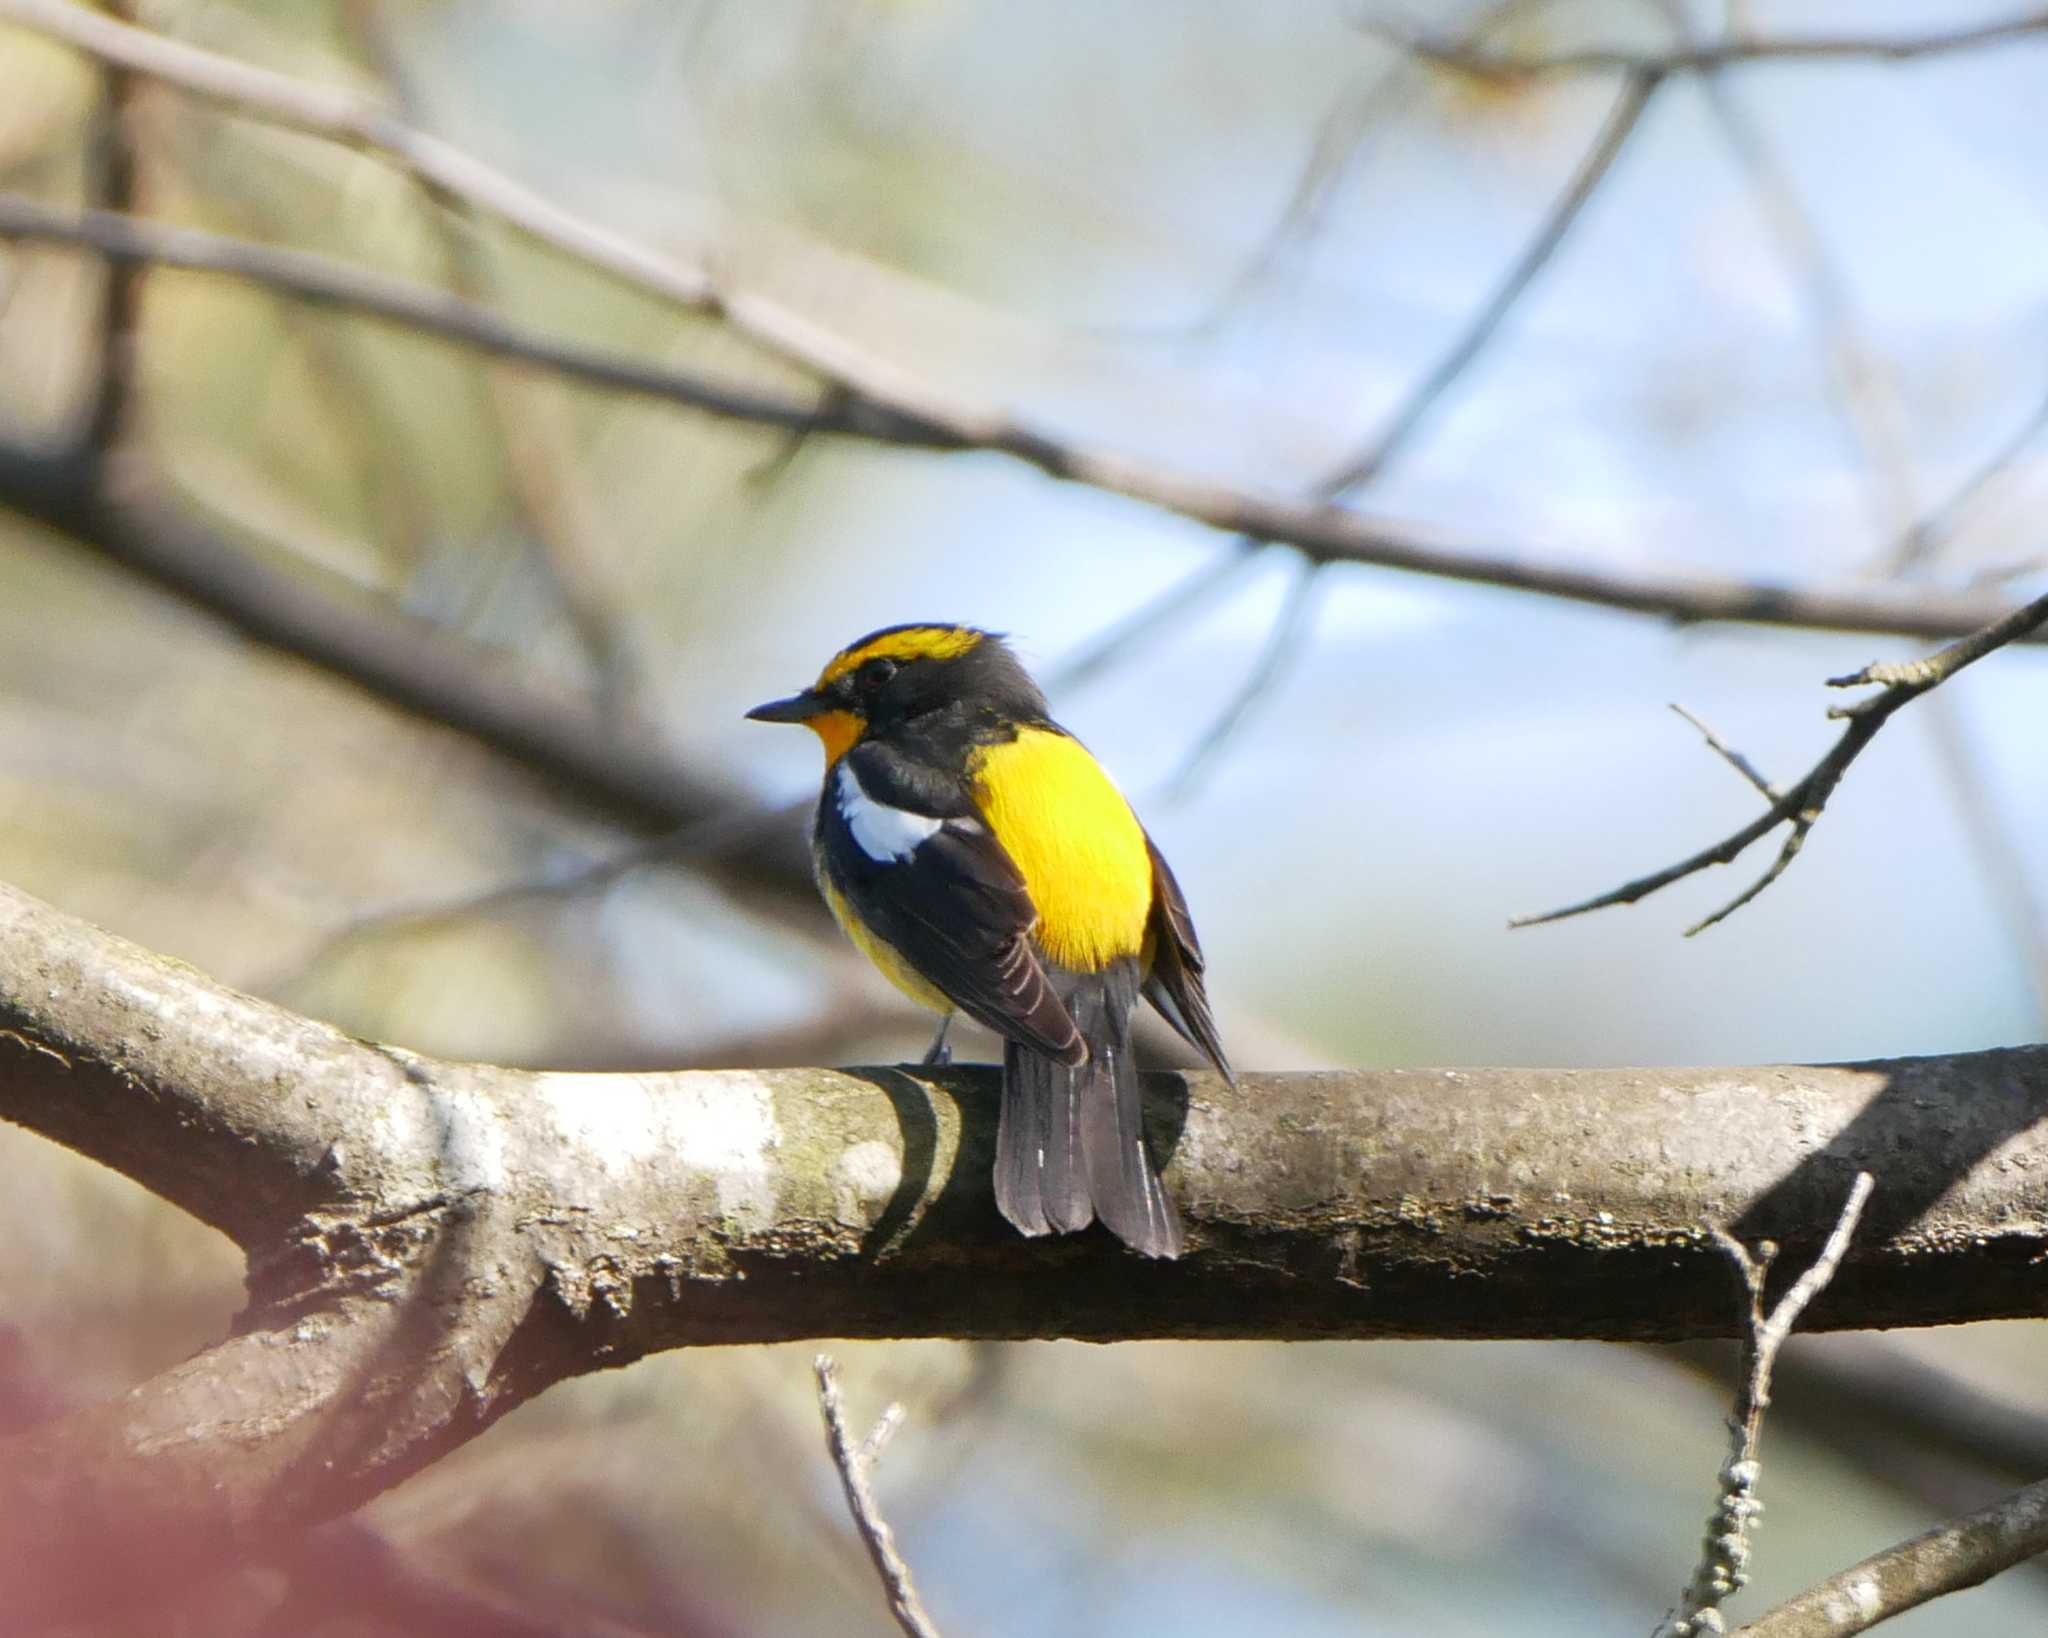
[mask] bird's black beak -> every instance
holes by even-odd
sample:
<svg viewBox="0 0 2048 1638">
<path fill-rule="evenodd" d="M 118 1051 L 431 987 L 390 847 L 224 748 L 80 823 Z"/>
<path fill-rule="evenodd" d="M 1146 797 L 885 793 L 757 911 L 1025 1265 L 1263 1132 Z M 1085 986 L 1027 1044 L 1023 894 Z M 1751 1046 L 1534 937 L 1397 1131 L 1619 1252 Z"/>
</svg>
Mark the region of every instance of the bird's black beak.
<svg viewBox="0 0 2048 1638">
<path fill-rule="evenodd" d="M 773 723 L 801 723 L 829 708 L 828 702 L 820 698 L 814 690 L 807 690 L 796 695 L 758 705 L 745 713 L 747 719 Z"/>
</svg>

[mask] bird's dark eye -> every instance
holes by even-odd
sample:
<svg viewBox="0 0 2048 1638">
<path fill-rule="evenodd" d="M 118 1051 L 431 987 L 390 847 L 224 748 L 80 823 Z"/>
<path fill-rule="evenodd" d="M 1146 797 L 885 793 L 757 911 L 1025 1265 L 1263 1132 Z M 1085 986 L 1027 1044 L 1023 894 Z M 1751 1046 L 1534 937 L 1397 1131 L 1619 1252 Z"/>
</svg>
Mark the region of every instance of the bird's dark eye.
<svg viewBox="0 0 2048 1638">
<path fill-rule="evenodd" d="M 887 683 L 900 668 L 899 662 L 889 657 L 876 657 L 863 662 L 857 673 L 859 683 L 865 689 L 876 689 Z"/>
</svg>

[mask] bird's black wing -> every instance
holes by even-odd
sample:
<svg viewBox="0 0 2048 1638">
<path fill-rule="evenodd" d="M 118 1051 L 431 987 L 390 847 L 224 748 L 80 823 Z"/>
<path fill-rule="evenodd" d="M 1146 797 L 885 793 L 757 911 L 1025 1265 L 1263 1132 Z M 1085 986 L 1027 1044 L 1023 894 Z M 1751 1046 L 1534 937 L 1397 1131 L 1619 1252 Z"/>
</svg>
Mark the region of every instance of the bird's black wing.
<svg viewBox="0 0 2048 1638">
<path fill-rule="evenodd" d="M 1146 997 L 1174 1029 L 1208 1058 L 1226 1079 L 1235 1084 L 1206 996 L 1203 978 L 1204 960 L 1185 898 L 1169 866 L 1148 836 L 1147 841 L 1153 872 L 1153 905 L 1148 932 L 1153 961 L 1142 990 Z"/>
<path fill-rule="evenodd" d="M 829 779 L 820 804 L 817 839 L 820 857 L 833 885 L 864 924 L 961 1010 L 1001 1035 L 1070 1065 L 1088 1055 L 1080 1031 L 1055 992 L 1029 940 L 1038 915 L 1017 866 L 976 812 L 966 781 L 872 741 L 849 752 Z"/>
</svg>

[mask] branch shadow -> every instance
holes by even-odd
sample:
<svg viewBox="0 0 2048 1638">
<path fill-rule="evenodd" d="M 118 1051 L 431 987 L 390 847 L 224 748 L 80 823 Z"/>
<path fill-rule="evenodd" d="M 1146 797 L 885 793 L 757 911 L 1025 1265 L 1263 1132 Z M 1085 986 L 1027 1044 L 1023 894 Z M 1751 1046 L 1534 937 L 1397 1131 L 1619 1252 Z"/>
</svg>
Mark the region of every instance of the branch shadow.
<svg viewBox="0 0 2048 1638">
<path fill-rule="evenodd" d="M 1913 1229 L 1964 1179 L 2002 1145 L 2048 1118 L 2048 1047 L 2016 1047 L 1957 1057 L 1935 1057 L 1825 1066 L 1882 1073 L 1885 1083 L 1851 1120 L 1821 1146 L 1797 1162 L 1738 1216 L 1729 1230 L 1746 1243 L 1768 1238 L 1787 1245 L 1818 1245 L 1838 1215 L 1857 1171 L 1871 1171 L 1877 1183 L 1857 1237 L 1867 1245 L 1893 1240 Z M 1790 1279 L 1802 1265 L 1798 1258 L 1782 1258 L 1779 1278 Z M 2048 1308 L 2048 1290 L 2036 1305 Z"/>
<path fill-rule="evenodd" d="M 857 1070 L 887 1096 L 898 1125 L 901 1141 L 902 1164 L 898 1181 L 887 1204 L 861 1243 L 862 1257 L 873 1261 L 887 1256 L 908 1239 L 919 1218 L 919 1209 L 930 1190 L 936 1165 L 939 1129 L 930 1086 L 906 1067 Z M 970 1100 L 955 1097 L 961 1111 L 963 1134 L 961 1147 L 965 1151 Z M 957 1157 L 953 1171 L 939 1193 L 955 1190 L 962 1167 Z"/>
</svg>

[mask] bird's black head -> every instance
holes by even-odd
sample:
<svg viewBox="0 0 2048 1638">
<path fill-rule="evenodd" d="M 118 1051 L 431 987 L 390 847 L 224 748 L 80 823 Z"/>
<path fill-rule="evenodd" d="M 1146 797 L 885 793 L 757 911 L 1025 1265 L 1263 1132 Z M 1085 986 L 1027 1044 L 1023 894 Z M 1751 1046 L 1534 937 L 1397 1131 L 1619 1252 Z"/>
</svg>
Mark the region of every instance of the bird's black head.
<svg viewBox="0 0 2048 1638">
<path fill-rule="evenodd" d="M 1006 723 L 1044 721 L 1048 710 L 1044 696 L 999 635 L 968 626 L 922 623 L 883 628 L 846 647 L 827 664 L 814 685 L 800 694 L 758 706 L 746 714 L 754 720 L 803 723 L 819 735 L 831 763 L 868 734 L 901 726 L 947 710 L 964 717 Z"/>
</svg>

